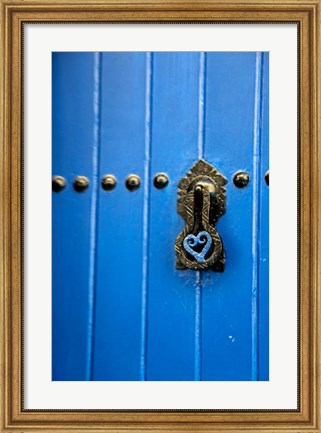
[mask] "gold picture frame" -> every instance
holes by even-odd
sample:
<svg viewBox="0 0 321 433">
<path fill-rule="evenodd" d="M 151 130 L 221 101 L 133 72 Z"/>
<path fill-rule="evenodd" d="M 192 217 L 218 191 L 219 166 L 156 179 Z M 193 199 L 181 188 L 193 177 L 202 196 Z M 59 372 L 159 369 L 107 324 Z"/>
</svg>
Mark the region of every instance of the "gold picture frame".
<svg viewBox="0 0 321 433">
<path fill-rule="evenodd" d="M 1 6 L 1 171 L 1 229 L 2 250 L 0 313 L 1 368 L 0 383 L 1 387 L 0 428 L 2 432 L 60 432 L 81 431 L 100 432 L 143 431 L 162 432 L 187 431 L 235 432 L 240 431 L 285 433 L 290 432 L 321 432 L 320 387 L 321 340 L 320 299 L 321 241 L 319 220 L 321 175 L 320 162 L 321 77 L 320 70 L 321 59 L 320 26 L 321 0 L 211 0 L 207 1 L 181 0 L 165 0 L 161 2 L 150 0 L 74 0 L 1 0 Z M 299 28 L 299 111 L 298 115 L 299 131 L 299 276 L 299 312 L 298 323 L 299 345 L 299 381 L 298 410 L 273 410 L 179 411 L 110 411 L 78 410 L 62 411 L 40 410 L 23 410 L 23 323 L 22 316 L 23 294 L 23 200 L 23 157 L 22 153 L 23 99 L 22 76 L 23 24 L 27 22 L 51 23 L 140 22 L 210 22 L 233 23 L 297 23 Z"/>
</svg>

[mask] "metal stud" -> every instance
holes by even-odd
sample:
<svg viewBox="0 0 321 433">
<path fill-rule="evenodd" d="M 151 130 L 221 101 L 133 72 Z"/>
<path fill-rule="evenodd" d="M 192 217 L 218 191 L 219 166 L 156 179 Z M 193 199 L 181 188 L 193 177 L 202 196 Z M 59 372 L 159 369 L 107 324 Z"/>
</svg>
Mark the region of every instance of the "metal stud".
<svg viewBox="0 0 321 433">
<path fill-rule="evenodd" d="M 88 188 L 89 184 L 89 179 L 85 176 L 77 176 L 74 180 L 74 189 L 78 192 L 82 192 L 86 190 Z"/>
<path fill-rule="evenodd" d="M 106 191 L 111 191 L 116 187 L 117 181 L 116 177 L 110 174 L 108 174 L 103 177 L 101 182 L 102 188 Z"/>
<path fill-rule="evenodd" d="M 240 171 L 240 172 L 235 173 L 233 181 L 236 187 L 241 188 L 243 188 L 247 186 L 250 180 L 249 174 L 246 172 Z"/>
<path fill-rule="evenodd" d="M 268 170 L 265 175 L 265 181 L 268 186 L 269 186 L 269 170 Z"/>
<path fill-rule="evenodd" d="M 138 189 L 141 183 L 140 177 L 138 175 L 134 174 L 131 174 L 127 177 L 126 182 L 126 186 L 129 191 L 134 191 Z"/>
<path fill-rule="evenodd" d="M 52 189 L 54 192 L 58 192 L 62 191 L 65 187 L 66 185 L 66 181 L 64 177 L 60 176 L 54 176 L 52 179 Z"/>
<path fill-rule="evenodd" d="M 168 184 L 169 183 L 169 179 L 167 175 L 164 173 L 160 173 L 156 175 L 154 179 L 154 185 L 157 189 L 161 189 L 165 188 Z"/>
</svg>

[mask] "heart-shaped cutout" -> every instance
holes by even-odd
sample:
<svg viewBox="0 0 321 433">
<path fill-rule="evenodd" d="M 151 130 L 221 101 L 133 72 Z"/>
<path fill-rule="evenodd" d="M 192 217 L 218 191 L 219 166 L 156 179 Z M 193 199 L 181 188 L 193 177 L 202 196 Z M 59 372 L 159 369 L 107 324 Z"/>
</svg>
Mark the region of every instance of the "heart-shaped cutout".
<svg viewBox="0 0 321 433">
<path fill-rule="evenodd" d="M 197 236 L 190 234 L 186 236 L 183 242 L 183 246 L 188 253 L 195 258 L 198 263 L 202 263 L 205 261 L 205 257 L 210 248 L 212 244 L 212 238 L 209 233 L 205 231 L 202 231 L 197 234 Z M 198 245 L 204 245 L 200 253 L 193 249 Z"/>
</svg>

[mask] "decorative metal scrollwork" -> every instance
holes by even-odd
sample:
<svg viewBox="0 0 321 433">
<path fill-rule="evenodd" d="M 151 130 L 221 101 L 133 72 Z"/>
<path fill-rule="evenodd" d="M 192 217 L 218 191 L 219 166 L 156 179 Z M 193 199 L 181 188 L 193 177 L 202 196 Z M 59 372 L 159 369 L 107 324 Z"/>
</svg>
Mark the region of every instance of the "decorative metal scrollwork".
<svg viewBox="0 0 321 433">
<path fill-rule="evenodd" d="M 178 191 L 177 212 L 185 220 L 186 224 L 185 228 L 178 236 L 175 243 L 176 261 L 176 265 L 177 269 L 188 269 L 201 270 L 212 269 L 219 272 L 224 271 L 225 259 L 225 254 L 222 240 L 215 227 L 217 220 L 225 213 L 226 207 L 225 185 L 227 181 L 225 177 L 221 174 L 210 164 L 203 160 L 199 160 L 191 169 L 186 176 L 181 179 L 178 185 L 179 189 Z"/>
</svg>

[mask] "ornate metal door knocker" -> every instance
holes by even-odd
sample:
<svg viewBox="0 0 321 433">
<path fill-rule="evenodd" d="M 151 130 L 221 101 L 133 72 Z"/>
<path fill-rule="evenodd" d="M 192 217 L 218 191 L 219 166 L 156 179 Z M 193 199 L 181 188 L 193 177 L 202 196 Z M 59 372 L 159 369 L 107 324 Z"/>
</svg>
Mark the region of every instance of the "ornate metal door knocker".
<svg viewBox="0 0 321 433">
<path fill-rule="evenodd" d="M 225 185 L 227 181 L 225 177 L 218 172 L 212 165 L 203 160 L 199 160 L 184 177 L 180 180 L 179 185 L 177 207 L 177 212 L 185 220 L 186 224 L 185 228 L 178 236 L 175 243 L 176 261 L 176 269 L 188 269 L 201 270 L 212 269 L 219 272 L 224 271 L 225 255 L 222 240 L 215 227 L 217 220 L 225 213 L 226 207 Z"/>
</svg>

